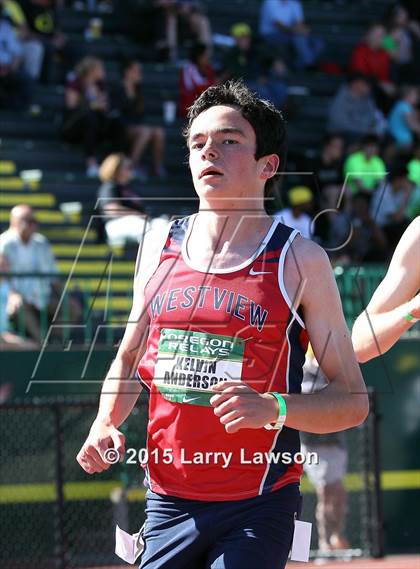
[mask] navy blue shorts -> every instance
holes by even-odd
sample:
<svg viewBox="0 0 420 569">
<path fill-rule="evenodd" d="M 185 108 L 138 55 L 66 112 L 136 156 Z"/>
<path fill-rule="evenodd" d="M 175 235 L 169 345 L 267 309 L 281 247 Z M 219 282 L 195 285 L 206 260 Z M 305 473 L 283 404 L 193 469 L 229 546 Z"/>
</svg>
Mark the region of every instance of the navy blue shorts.
<svg viewBox="0 0 420 569">
<path fill-rule="evenodd" d="M 301 497 L 298 484 L 290 484 L 275 492 L 249 499 L 233 501 L 207 502 L 183 499 L 159 495 L 147 490 L 146 519 L 143 538 L 146 545 L 141 557 L 140 569 L 284 569 L 293 537 L 294 519 L 299 517 L 301 508 Z"/>
</svg>

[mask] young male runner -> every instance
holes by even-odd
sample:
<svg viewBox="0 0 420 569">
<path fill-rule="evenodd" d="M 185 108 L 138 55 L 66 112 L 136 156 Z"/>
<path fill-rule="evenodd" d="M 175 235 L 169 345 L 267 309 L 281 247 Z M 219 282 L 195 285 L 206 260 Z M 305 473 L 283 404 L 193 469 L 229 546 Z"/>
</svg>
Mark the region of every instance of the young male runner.
<svg viewBox="0 0 420 569">
<path fill-rule="evenodd" d="M 420 319 L 420 215 L 411 222 L 402 236 L 396 248 L 386 275 L 375 292 L 367 307 L 358 317 L 353 327 L 352 340 L 358 361 L 365 362 L 386 352 L 397 342 L 399 338 Z"/>
<path fill-rule="evenodd" d="M 298 430 L 321 433 L 346 429 L 362 423 L 369 409 L 364 383 L 355 358 L 328 257 L 320 247 L 267 215 L 264 209 L 264 188 L 269 189 L 285 151 L 285 133 L 282 115 L 269 103 L 256 98 L 242 83 L 230 82 L 207 89 L 191 107 L 186 134 L 193 182 L 200 201 L 198 214 L 172 222 L 155 262 L 143 268 L 141 258 L 135 276 L 133 306 L 123 341 L 104 383 L 98 415 L 77 459 L 87 473 L 101 472 L 109 467 L 103 455 L 109 446 L 124 453 L 124 438 L 118 428 L 130 413 L 143 386 L 149 392 L 148 463 L 145 471 L 148 487 L 141 569 L 279 569 L 285 566 L 300 505 L 299 480 L 303 468 L 292 459 L 300 447 Z M 323 391 L 308 395 L 299 393 L 308 335 L 330 383 Z M 269 461 L 289 452 L 292 461 Z M 137 367 L 138 382 L 131 381 Z"/>
</svg>

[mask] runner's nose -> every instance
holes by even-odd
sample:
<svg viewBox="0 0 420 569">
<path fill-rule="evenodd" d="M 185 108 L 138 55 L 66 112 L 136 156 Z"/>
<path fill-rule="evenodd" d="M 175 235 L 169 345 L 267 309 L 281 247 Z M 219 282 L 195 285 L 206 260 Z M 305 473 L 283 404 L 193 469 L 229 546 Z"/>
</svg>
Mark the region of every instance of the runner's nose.
<svg viewBox="0 0 420 569">
<path fill-rule="evenodd" d="M 201 155 L 203 160 L 209 160 L 209 159 L 213 160 L 218 157 L 218 154 L 212 142 L 207 141 L 205 145 L 202 149 L 202 155 Z"/>
</svg>

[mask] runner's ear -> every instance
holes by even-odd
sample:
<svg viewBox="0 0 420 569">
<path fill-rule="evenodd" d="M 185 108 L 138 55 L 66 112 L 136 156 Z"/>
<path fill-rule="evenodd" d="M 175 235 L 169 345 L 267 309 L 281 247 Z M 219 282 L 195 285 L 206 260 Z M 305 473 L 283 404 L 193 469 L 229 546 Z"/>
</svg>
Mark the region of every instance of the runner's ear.
<svg viewBox="0 0 420 569">
<path fill-rule="evenodd" d="M 264 158 L 265 161 L 263 169 L 261 173 L 262 178 L 267 179 L 271 178 L 272 177 L 276 174 L 279 164 L 279 157 L 275 154 L 273 154 L 269 156 Z"/>
</svg>

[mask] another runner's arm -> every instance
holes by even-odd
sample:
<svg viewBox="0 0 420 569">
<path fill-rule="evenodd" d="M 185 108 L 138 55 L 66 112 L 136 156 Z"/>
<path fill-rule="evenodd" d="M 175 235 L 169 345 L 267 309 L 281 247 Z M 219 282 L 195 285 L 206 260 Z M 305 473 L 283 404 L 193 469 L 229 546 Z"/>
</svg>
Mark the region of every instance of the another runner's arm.
<svg viewBox="0 0 420 569">
<path fill-rule="evenodd" d="M 297 237 L 293 243 L 286 257 L 285 270 L 285 285 L 290 297 L 299 299 L 303 312 L 305 324 L 314 353 L 330 383 L 324 390 L 311 394 L 286 394 L 287 416 L 285 424 L 289 427 L 313 433 L 325 433 L 343 430 L 356 426 L 363 422 L 367 416 L 369 407 L 365 384 L 353 350 L 350 334 L 345 321 L 338 291 L 329 260 L 322 248 L 310 241 Z"/>
<path fill-rule="evenodd" d="M 409 321 L 404 317 L 409 313 L 416 318 L 420 318 L 420 297 L 418 293 L 420 286 L 420 217 L 417 217 L 405 231 L 395 251 L 386 275 L 375 292 L 365 311 L 360 314 L 354 325 L 352 333 L 352 339 L 357 358 L 361 362 L 365 362 L 384 353 L 392 347 L 404 333 L 414 324 L 415 320 Z"/>
</svg>

